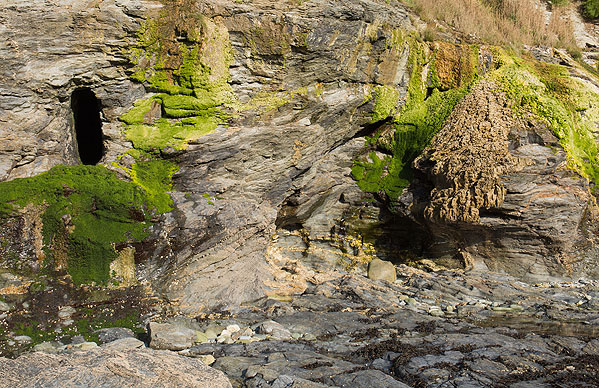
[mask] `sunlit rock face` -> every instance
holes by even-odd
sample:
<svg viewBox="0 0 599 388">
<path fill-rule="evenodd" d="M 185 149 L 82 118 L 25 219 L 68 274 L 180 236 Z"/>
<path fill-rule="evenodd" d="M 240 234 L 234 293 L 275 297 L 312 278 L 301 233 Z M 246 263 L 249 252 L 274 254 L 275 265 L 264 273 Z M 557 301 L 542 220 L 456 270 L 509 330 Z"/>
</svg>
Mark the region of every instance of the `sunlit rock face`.
<svg viewBox="0 0 599 388">
<path fill-rule="evenodd" d="M 133 224 L 148 223 L 142 238 L 126 228 L 122 236 L 103 241 L 105 249 L 136 268 L 124 268 L 128 285 L 140 280 L 175 308 L 191 314 L 212 307 L 233 306 L 268 295 L 280 296 L 305 290 L 304 274 L 311 270 L 336 269 L 365 273 L 367 263 L 375 257 L 397 262 L 430 259 L 444 266 L 504 271 L 527 279 L 586 275 L 595 277 L 594 228 L 596 204 L 587 179 L 593 175 L 588 156 L 564 148 L 565 138 L 532 113 L 515 115 L 514 98 L 505 87 L 510 81 L 508 70 L 518 66 L 508 54 L 496 48 L 424 41 L 419 33 L 425 26 L 404 6 L 396 2 L 357 0 L 342 3 L 325 1 L 154 1 L 24 2 L 11 0 L 0 5 L 0 31 L 5 38 L 0 56 L 0 180 L 36 176 L 59 164 L 104 166 L 124 180 L 137 185 L 149 203 L 135 205 L 124 219 Z M 44 256 L 61 249 L 68 268 L 69 237 L 78 232 L 73 213 L 60 219 L 65 245 L 45 237 L 42 201 L 3 222 L 4 251 L 41 265 Z M 572 108 L 585 122 L 595 120 L 596 81 L 575 63 L 562 60 L 560 79 L 586 79 L 584 99 L 589 104 Z M 543 97 L 542 81 L 525 78 Z M 86 212 L 99 214 L 93 204 Z M 29 224 L 34 232 L 22 232 Z"/>
</svg>

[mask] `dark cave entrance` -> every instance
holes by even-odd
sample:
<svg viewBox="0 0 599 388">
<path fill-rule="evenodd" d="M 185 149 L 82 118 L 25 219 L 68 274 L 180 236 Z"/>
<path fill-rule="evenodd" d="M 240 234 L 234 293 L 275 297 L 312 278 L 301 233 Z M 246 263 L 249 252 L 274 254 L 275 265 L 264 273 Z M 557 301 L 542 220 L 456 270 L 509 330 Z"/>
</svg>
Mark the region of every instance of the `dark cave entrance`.
<svg viewBox="0 0 599 388">
<path fill-rule="evenodd" d="M 90 88 L 81 88 L 75 90 L 71 96 L 71 107 L 73 114 L 74 124 L 78 151 L 81 162 L 86 165 L 95 165 L 100 161 L 104 153 L 102 126 L 100 115 L 100 103 L 93 92 Z"/>
</svg>

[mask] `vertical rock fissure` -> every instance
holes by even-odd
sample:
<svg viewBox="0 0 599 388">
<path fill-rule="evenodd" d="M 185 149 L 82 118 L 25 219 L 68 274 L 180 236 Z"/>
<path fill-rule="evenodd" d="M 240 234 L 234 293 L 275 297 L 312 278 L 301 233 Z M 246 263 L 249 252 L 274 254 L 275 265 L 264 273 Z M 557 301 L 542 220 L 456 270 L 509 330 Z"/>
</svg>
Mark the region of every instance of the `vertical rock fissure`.
<svg viewBox="0 0 599 388">
<path fill-rule="evenodd" d="M 78 153 L 82 164 L 89 165 L 95 165 L 100 161 L 104 153 L 102 126 L 100 115 L 100 102 L 90 88 L 81 88 L 75 90 L 71 96 L 71 102 Z"/>
</svg>

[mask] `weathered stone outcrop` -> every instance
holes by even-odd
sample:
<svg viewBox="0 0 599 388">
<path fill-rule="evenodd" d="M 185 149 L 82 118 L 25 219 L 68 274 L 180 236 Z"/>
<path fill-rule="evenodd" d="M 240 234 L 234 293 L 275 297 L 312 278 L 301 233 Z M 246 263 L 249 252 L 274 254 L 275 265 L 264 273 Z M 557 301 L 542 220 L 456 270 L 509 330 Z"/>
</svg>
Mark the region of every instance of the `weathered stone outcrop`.
<svg viewBox="0 0 599 388">
<path fill-rule="evenodd" d="M 231 307 L 269 295 L 287 295 L 305 289 L 305 272 L 334 268 L 363 271 L 375 255 L 387 260 L 431 258 L 444 265 L 504 271 L 527 278 L 582 275 L 597 276 L 594 243 L 595 202 L 587 182 L 596 178 L 596 145 L 587 138 L 599 116 L 596 108 L 599 92 L 590 75 L 558 53 L 553 68 L 532 59 L 517 59 L 498 48 L 423 41 L 418 35 L 419 19 L 397 1 L 354 0 L 342 3 L 329 1 L 180 1 L 25 2 L 12 0 L 0 6 L 0 30 L 7 40 L 0 50 L 0 125 L 0 181 L 33 176 L 60 164 L 78 164 L 80 157 L 74 131 L 72 93 L 82 89 L 98 98 L 103 137 L 101 167 L 89 169 L 85 179 L 53 184 L 50 199 L 35 197 L 28 204 L 14 185 L 0 207 L 0 262 L 16 271 L 28 266 L 34 273 L 49 263 L 79 283 L 134 285 L 138 280 L 179 310 L 193 315 L 206 308 Z M 83 252 L 94 250 L 93 276 L 72 273 L 72 249 L 79 247 L 76 265 L 86 270 Z M 115 174 L 125 181 L 96 196 L 90 182 L 100 175 L 106 181 Z M 544 96 L 579 84 L 589 83 L 579 95 Z M 535 90 L 536 95 L 514 92 L 514 88 Z M 95 233 L 115 229 L 118 236 Z M 562 116 L 545 117 L 555 108 Z M 554 102 L 562 96 L 568 109 Z"/>
<path fill-rule="evenodd" d="M 130 81 L 124 71 L 128 62 L 125 49 L 134 43 L 140 15 L 158 4 L 138 1 L 101 2 L 87 1 L 57 2 L 11 1 L 2 3 L 0 19 L 3 43 L 0 47 L 0 75 L 3 80 L 0 91 L 0 176 L 2 180 L 36 175 L 58 164 L 74 164 L 79 162 L 70 106 L 70 95 L 76 88 L 85 87 L 91 88 L 101 102 L 103 130 L 109 154 L 116 155 L 124 151 L 120 126 L 117 119 L 132 102 L 143 95 L 143 87 Z"/>
<path fill-rule="evenodd" d="M 68 354 L 51 354 L 39 352 L 30 353 L 13 360 L 0 357 L 0 381 L 4 386 L 16 388 L 38 386 L 49 387 L 108 387 L 144 387 L 173 386 L 191 388 L 230 388 L 231 384 L 224 374 L 205 365 L 199 360 L 183 357 L 171 352 L 148 349 L 123 349 L 106 347 L 93 350 L 75 352 Z"/>
<path fill-rule="evenodd" d="M 234 60 L 230 67 L 231 85 L 240 102 L 251 108 L 242 111 L 228 125 L 189 143 L 189 147 L 175 157 L 181 168 L 173 177 L 176 193 L 172 193 L 176 210 L 167 217 L 155 236 L 156 247 L 147 267 L 147 278 L 158 278 L 165 295 L 176 300 L 181 308 L 192 309 L 203 304 L 238 303 L 264 295 L 273 276 L 265 260 L 266 253 L 276 228 L 314 228 L 308 232 L 312 239 L 326 238 L 324 246 L 336 258 L 341 256 L 338 249 L 331 246 L 331 230 L 348 206 L 342 203 L 343 192 L 360 195 L 349 173 L 353 160 L 362 148 L 361 132 L 370 122 L 373 102 L 365 103 L 365 93 L 373 84 L 389 84 L 405 97 L 407 90 L 406 77 L 407 65 L 402 47 L 394 44 L 398 28 L 411 29 L 408 14 L 400 6 L 386 7 L 381 3 L 364 1 L 345 7 L 324 2 L 308 2 L 300 6 L 284 5 L 274 8 L 224 2 L 199 5 L 203 14 L 227 28 L 233 51 Z M 323 267 L 337 264 L 334 259 L 319 264 Z M 315 261 L 324 255 L 316 253 L 307 259 Z M 289 212 L 285 203 L 300 205 Z"/>
<path fill-rule="evenodd" d="M 374 85 L 389 85 L 401 99 L 407 94 L 407 46 L 401 45 L 401 35 L 414 28 L 404 7 L 373 1 L 360 1 L 347 5 L 325 2 L 289 3 L 269 2 L 248 4 L 221 1 L 188 3 L 204 17 L 203 32 L 212 39 L 202 45 L 201 56 L 212 69 L 212 78 L 227 79 L 235 95 L 234 114 L 211 134 L 190 141 L 186 150 L 161 149 L 162 156 L 172 158 L 181 168 L 173 178 L 173 211 L 164 215 L 143 244 L 136 245 L 137 274 L 141 280 L 149 280 L 155 289 L 181 308 L 196 311 L 204 305 L 234 304 L 265 295 L 265 282 L 273 277 L 264 257 L 278 223 L 286 227 L 296 223 L 279 209 L 299 194 L 302 208 L 293 216 L 306 223 L 314 239 L 325 238 L 320 250 L 331 250 L 334 263 L 340 250 L 329 245 L 340 241 L 329 232 L 349 205 L 343 203 L 344 192 L 355 198 L 361 195 L 348 173 L 353 160 L 362 147 L 361 132 L 371 122 L 371 112 L 376 101 L 371 96 Z M 122 167 L 116 173 L 132 171 L 131 155 L 122 156 L 132 147 L 118 118 L 145 94 L 143 86 L 128 79 L 132 49 L 137 46 L 139 26 L 160 15 L 160 2 L 128 1 L 68 4 L 34 3 L 26 6 L 15 0 L 1 7 L 8 44 L 2 48 L 3 72 L 7 81 L 3 88 L 1 104 L 3 127 L 2 179 L 32 176 L 61 163 L 76 164 L 79 158 L 73 127 L 70 96 L 78 87 L 90 88 L 99 99 L 105 152 L 101 162 L 106 167 L 117 161 Z M 41 232 L 29 243 L 4 249 L 9 256 L 32 257 L 30 246 L 37 243 L 38 251 L 31 264 L 42 261 L 49 240 Z M 163 100 L 162 113 L 145 114 L 143 121 L 151 125 L 172 108 Z M 9 226 L 31 224 L 29 213 L 8 219 Z M 230 44 L 233 55 L 228 69 L 221 66 L 220 57 Z M 20 237 L 19 227 L 5 237 L 8 242 Z M 66 219 L 63 233 L 73 233 Z M 36 28 L 21 28 L 24 21 Z M 154 99 L 149 109 L 160 107 Z M 323 215 L 321 207 L 333 210 Z M 54 255 L 59 245 L 52 243 Z M 146 83 L 147 92 L 155 87 Z"/>
<path fill-rule="evenodd" d="M 596 202 L 589 189 L 588 182 L 568 166 L 567 157 L 554 134 L 534 117 L 517 117 L 504 93 L 495 85 L 483 81 L 474 87 L 473 92 L 460 102 L 432 143 L 415 162 L 415 166 L 423 175 L 422 180 L 432 187 L 428 197 L 416 197 L 412 205 L 412 212 L 423 219 L 434 237 L 427 254 L 450 266 L 502 271 L 529 279 L 537 279 L 549 276 L 578 275 L 582 274 L 596 276 L 596 264 L 590 263 L 587 256 L 594 256 L 594 227 L 591 221 L 596 217 Z"/>
</svg>

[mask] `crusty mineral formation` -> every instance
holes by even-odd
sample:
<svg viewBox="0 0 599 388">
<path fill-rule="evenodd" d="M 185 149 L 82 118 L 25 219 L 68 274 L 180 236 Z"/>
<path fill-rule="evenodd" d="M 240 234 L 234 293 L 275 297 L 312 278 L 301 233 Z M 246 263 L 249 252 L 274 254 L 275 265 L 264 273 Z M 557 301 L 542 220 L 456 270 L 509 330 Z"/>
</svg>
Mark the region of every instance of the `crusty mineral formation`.
<svg viewBox="0 0 599 388">
<path fill-rule="evenodd" d="M 587 181 L 567 166 L 567 156 L 551 131 L 532 117 L 518 117 L 496 85 L 481 81 L 456 108 L 432 143 L 415 162 L 415 166 L 424 174 L 432 186 L 429 197 L 417 199 L 411 208 L 422 217 L 435 237 L 427 253 L 446 265 L 502 271 L 529 279 L 568 274 L 584 274 L 596 276 L 597 267 L 593 260 L 594 252 L 592 244 L 594 227 L 590 220 L 596 216 L 596 202 L 589 189 Z"/>
</svg>

